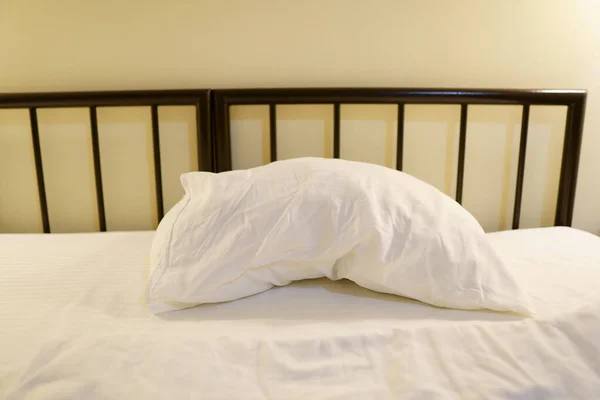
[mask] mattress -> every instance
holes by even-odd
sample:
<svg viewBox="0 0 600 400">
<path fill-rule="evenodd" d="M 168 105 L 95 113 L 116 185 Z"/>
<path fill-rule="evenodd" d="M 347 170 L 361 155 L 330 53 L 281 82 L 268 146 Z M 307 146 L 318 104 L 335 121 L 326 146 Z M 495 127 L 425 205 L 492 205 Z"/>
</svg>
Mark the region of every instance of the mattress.
<svg viewBox="0 0 600 400">
<path fill-rule="evenodd" d="M 461 311 L 438 308 L 400 297 L 372 292 L 347 281 L 332 282 L 322 279 L 298 282 L 234 302 L 214 304 L 158 315 L 150 313 L 144 303 L 145 282 L 148 272 L 148 255 L 154 232 L 135 232 L 0 236 L 0 399 L 161 399 L 165 398 L 244 399 L 531 399 L 594 399 L 600 391 L 600 238 L 572 228 L 542 228 L 487 234 L 530 297 L 538 315 L 534 318 L 484 311 Z"/>
</svg>

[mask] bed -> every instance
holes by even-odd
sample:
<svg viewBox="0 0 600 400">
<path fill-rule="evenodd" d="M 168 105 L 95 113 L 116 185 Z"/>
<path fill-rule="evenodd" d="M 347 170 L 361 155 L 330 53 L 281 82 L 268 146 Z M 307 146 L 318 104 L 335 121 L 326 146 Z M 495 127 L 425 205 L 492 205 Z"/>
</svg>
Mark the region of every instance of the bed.
<svg viewBox="0 0 600 400">
<path fill-rule="evenodd" d="M 112 94 L 4 96 L 2 105 L 31 108 L 36 164 L 42 156 L 35 144 L 35 108 L 46 106 L 99 106 L 105 104 L 145 104 L 154 108 L 163 101 L 197 105 L 199 112 L 207 110 L 211 122 L 198 128 L 204 163 L 199 169 L 217 172 L 231 170 L 229 107 L 234 104 L 270 104 L 271 135 L 275 135 L 276 103 L 334 103 L 334 157 L 339 157 L 339 103 L 375 103 L 448 102 L 461 104 L 459 176 L 463 174 L 468 103 L 506 104 L 555 104 L 568 105 L 564 147 L 554 227 L 518 229 L 528 118 L 523 118 L 513 229 L 485 234 L 530 297 L 537 313 L 533 318 L 510 313 L 445 309 L 402 297 L 367 290 L 347 280 L 312 279 L 299 281 L 242 299 L 158 314 L 149 311 L 143 296 L 149 272 L 149 252 L 156 234 L 152 231 L 105 232 L 106 224 L 99 223 L 99 232 L 40 234 L 0 234 L 0 326 L 0 397 L 8 399 L 121 398 L 290 399 L 385 399 L 400 398 L 433 399 L 459 398 L 470 399 L 597 398 L 600 379 L 600 238 L 571 227 L 585 96 L 584 92 L 520 91 L 390 90 L 355 89 L 335 90 L 249 89 L 181 93 L 130 93 Z M 45 232 L 51 232 L 47 208 L 40 208 Z M 37 165 L 40 198 L 45 195 L 40 161 Z M 98 196 L 98 216 L 102 220 L 102 195 Z M 457 198 L 460 202 L 463 180 L 458 179 Z M 275 145 L 269 151 L 273 161 L 278 158 Z M 159 201 L 156 210 L 160 220 L 164 212 Z M 96 184 L 101 186 L 102 174 L 96 173 Z"/>
</svg>

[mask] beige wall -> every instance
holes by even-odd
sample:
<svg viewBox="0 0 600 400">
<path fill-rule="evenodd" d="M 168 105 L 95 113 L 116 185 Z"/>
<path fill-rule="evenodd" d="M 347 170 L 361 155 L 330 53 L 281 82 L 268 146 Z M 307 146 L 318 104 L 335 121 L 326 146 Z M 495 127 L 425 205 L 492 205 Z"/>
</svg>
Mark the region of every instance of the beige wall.
<svg viewBox="0 0 600 400">
<path fill-rule="evenodd" d="M 0 0 L 0 91 L 24 91 L 207 87 L 342 86 L 425 86 L 573 88 L 590 90 L 574 225 L 592 231 L 600 231 L 600 188 L 599 182 L 600 119 L 596 111 L 600 106 L 600 3 L 596 1 L 524 0 L 413 0 L 248 0 L 176 1 L 156 0 L 54 1 Z"/>
</svg>

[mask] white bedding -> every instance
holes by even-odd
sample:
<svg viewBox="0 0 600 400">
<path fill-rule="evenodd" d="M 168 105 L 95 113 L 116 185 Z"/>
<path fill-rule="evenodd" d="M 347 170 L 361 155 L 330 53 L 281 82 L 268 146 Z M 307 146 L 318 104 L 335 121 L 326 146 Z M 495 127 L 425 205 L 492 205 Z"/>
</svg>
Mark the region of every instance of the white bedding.
<svg viewBox="0 0 600 400">
<path fill-rule="evenodd" d="M 374 293 L 349 282 L 303 281 L 230 303 L 207 305 L 157 316 L 147 311 L 143 299 L 152 232 L 62 235 L 0 235 L 0 399 L 117 399 L 192 398 L 215 399 L 500 399 L 597 399 L 600 392 L 600 238 L 569 228 L 550 228 L 498 233 L 489 235 L 533 300 L 538 316 L 534 319 L 483 311 L 457 311 L 437 308 L 399 297 Z"/>
</svg>

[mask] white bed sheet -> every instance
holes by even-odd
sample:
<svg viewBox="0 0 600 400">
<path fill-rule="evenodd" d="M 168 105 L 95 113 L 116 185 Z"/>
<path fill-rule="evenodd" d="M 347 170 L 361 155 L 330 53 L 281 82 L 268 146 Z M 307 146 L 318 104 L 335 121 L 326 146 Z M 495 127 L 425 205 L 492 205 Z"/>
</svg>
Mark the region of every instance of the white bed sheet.
<svg viewBox="0 0 600 400">
<path fill-rule="evenodd" d="M 525 285 L 539 314 L 535 319 L 483 311 L 461 311 L 436 308 L 410 300 L 365 290 L 350 282 L 303 281 L 231 303 L 204 306 L 157 316 L 146 310 L 143 297 L 152 232 L 62 235 L 0 235 L 0 399 L 145 399 L 164 398 L 247 399 L 451 399 L 455 398 L 474 399 L 596 399 L 600 390 L 600 238 L 571 228 L 547 228 L 489 234 L 490 239 L 508 261 L 519 281 Z"/>
</svg>

